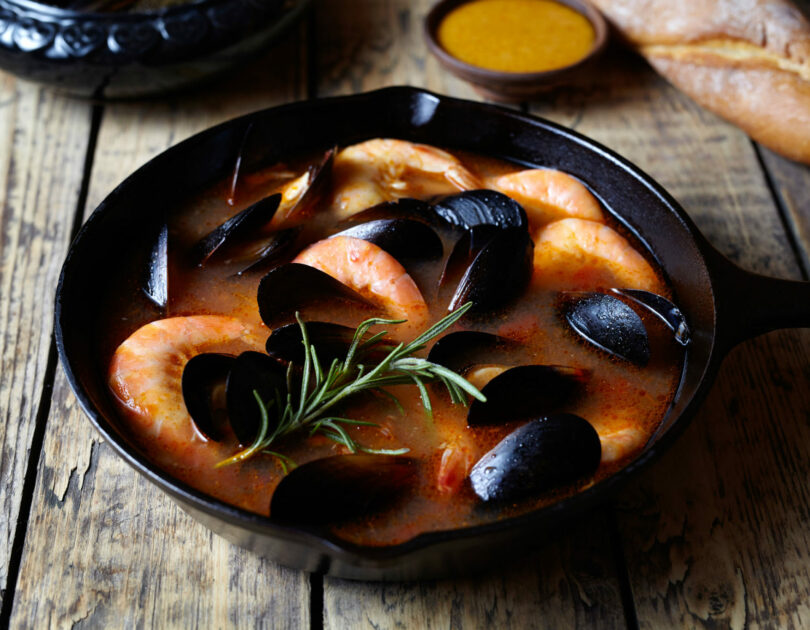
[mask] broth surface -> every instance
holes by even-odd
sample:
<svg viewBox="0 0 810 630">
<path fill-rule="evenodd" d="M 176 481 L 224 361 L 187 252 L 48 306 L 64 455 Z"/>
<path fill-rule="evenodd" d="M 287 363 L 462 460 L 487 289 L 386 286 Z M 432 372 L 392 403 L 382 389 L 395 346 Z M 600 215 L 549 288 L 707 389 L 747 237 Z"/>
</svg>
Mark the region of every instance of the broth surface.
<svg viewBox="0 0 810 630">
<path fill-rule="evenodd" d="M 672 400 L 681 368 L 681 357 L 674 343 L 647 318 L 653 357 L 644 369 L 605 355 L 572 333 L 558 313 L 558 289 L 536 270 L 529 288 L 507 311 L 490 316 L 464 319 L 452 330 L 475 330 L 499 334 L 522 343 L 509 362 L 514 365 L 529 364 L 565 365 L 590 370 L 591 376 L 583 396 L 564 409 L 588 420 L 601 436 L 633 426 L 646 437 L 617 461 L 601 464 L 593 477 L 499 509 L 484 508 L 468 483 L 463 483 L 455 493 L 439 492 L 436 481 L 447 446 L 462 444 L 474 462 L 521 423 L 493 427 L 467 428 L 465 407 L 451 404 L 446 392 L 432 387 L 433 419 L 428 419 L 415 386 L 390 388 L 404 406 L 404 414 L 388 401 L 364 398 L 348 403 L 340 415 L 380 425 L 347 428 L 353 439 L 367 447 L 390 449 L 408 447 L 410 456 L 420 459 L 418 492 L 383 513 L 336 525 L 333 531 L 349 541 L 369 545 L 397 544 L 424 532 L 469 526 L 536 509 L 606 478 L 638 454 L 661 421 Z M 169 218 L 171 283 L 167 316 L 222 315 L 236 318 L 259 332 L 259 342 L 246 340 L 216 344 L 205 351 L 236 353 L 246 349 L 263 350 L 263 342 L 270 333 L 259 317 L 255 294 L 262 273 L 237 274 L 245 261 L 213 259 L 202 268 L 189 263 L 188 253 L 194 244 L 225 220 L 255 202 L 284 188 L 321 157 L 312 156 L 240 176 L 234 200 L 230 181 L 221 182 L 192 199 Z M 216 468 L 216 464 L 238 450 L 234 436 L 222 444 L 203 442 L 188 418 L 187 444 L 180 448 L 137 432 L 136 413 L 123 403 L 120 410 L 136 440 L 153 461 L 179 479 L 230 504 L 267 515 L 274 488 L 285 474 L 277 458 L 263 454 L 243 463 Z M 106 297 L 110 321 L 105 333 L 103 362 L 108 365 L 116 347 L 154 314 L 143 311 L 123 293 Z M 431 324 L 447 314 L 448 290 L 437 288 L 444 260 L 406 265 L 429 306 Z M 300 465 L 316 459 L 349 451 L 322 436 L 295 436 L 286 437 L 276 448 Z M 522 170 L 515 164 L 456 151 L 452 152 L 480 182 Z M 322 237 L 343 229 L 336 225 L 339 195 L 332 195 L 306 220 L 306 230 Z M 412 177 L 407 191 L 389 193 L 391 198 L 405 196 L 423 199 L 459 192 L 457 187 L 439 179 Z M 355 327 L 369 314 L 351 309 L 324 308 L 305 311 L 305 321 L 331 321 Z M 385 327 L 395 337 L 408 341 L 419 332 L 405 325 Z M 354 175 L 342 171 L 335 173 L 333 191 Z M 442 232 L 445 257 L 456 239 L 451 232 Z M 669 298 L 671 293 L 659 276 L 654 291 Z M 571 290 L 610 288 L 584 285 L 585 281 Z M 606 222 L 621 233 L 621 227 L 606 214 Z M 533 236 L 541 226 L 532 226 Z"/>
</svg>

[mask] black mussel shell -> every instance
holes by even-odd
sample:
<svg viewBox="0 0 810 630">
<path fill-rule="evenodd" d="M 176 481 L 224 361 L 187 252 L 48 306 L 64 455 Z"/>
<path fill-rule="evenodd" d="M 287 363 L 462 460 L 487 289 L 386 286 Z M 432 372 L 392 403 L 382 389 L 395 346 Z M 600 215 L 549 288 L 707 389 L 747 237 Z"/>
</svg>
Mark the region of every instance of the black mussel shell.
<svg viewBox="0 0 810 630">
<path fill-rule="evenodd" d="M 358 238 L 373 243 L 390 254 L 399 261 L 412 259 L 417 260 L 430 260 L 440 258 L 444 252 L 441 241 L 437 234 L 426 224 L 410 219 L 381 219 L 358 224 L 334 235 Z"/>
<path fill-rule="evenodd" d="M 378 220 L 397 219 L 406 219 L 413 220 L 430 225 L 438 225 L 441 221 L 431 205 L 423 201 L 410 198 L 403 198 L 396 201 L 383 202 L 347 217 L 341 224 L 346 225 Z"/>
<path fill-rule="evenodd" d="M 446 221 L 452 225 L 468 229 L 478 225 L 492 225 L 502 228 L 512 227 L 527 230 L 528 222 L 526 214 L 521 205 L 509 197 L 499 192 L 485 189 L 466 191 L 446 197 L 434 204 L 434 211 Z"/>
<path fill-rule="evenodd" d="M 484 332 L 472 331 L 460 331 L 446 335 L 438 340 L 432 347 L 427 358 L 430 361 L 462 374 L 475 364 L 490 363 L 508 364 L 509 351 L 520 346 L 518 342 L 496 335 Z"/>
<path fill-rule="evenodd" d="M 471 470 L 470 479 L 474 491 L 483 501 L 500 503 L 516 501 L 592 475 L 596 471 L 601 459 L 601 446 L 599 436 L 591 424 L 581 417 L 571 414 L 557 414 L 533 420 L 512 432 L 479 460 Z"/>
<path fill-rule="evenodd" d="M 622 359 L 643 367 L 648 363 L 650 356 L 649 340 L 643 321 L 633 309 L 618 298 L 595 292 L 561 293 L 561 306 L 564 317 L 571 327 L 582 337 L 600 349 Z"/>
<path fill-rule="evenodd" d="M 309 184 L 306 190 L 296 204 L 287 214 L 282 223 L 285 227 L 299 223 L 306 215 L 308 211 L 317 206 L 323 199 L 331 184 L 332 170 L 336 148 L 327 150 L 319 163 L 309 168 Z"/>
<path fill-rule="evenodd" d="M 181 385 L 185 405 L 197 429 L 205 438 L 215 441 L 222 441 L 225 436 L 228 417 L 226 402 L 226 383 L 229 372 L 235 360 L 234 356 L 214 353 L 205 353 L 193 357 L 187 362 L 182 374 Z"/>
<path fill-rule="evenodd" d="M 642 306 L 655 315 L 669 328 L 675 333 L 675 340 L 681 345 L 685 346 L 689 344 L 691 334 L 684 315 L 675 304 L 663 297 L 654 293 L 642 290 L 630 289 L 619 289 L 615 288 L 611 291 Z"/>
<path fill-rule="evenodd" d="M 226 383 L 226 397 L 228 417 L 232 428 L 240 443 L 244 445 L 251 444 L 257 436 L 262 421 L 261 408 L 256 398 L 257 394 L 268 408 L 268 434 L 273 431 L 278 422 L 279 401 L 286 401 L 287 387 L 286 368 L 263 353 L 249 351 L 244 352 L 234 359 Z"/>
<path fill-rule="evenodd" d="M 259 271 L 267 271 L 269 267 L 279 264 L 292 257 L 295 251 L 296 240 L 301 231 L 300 227 L 293 227 L 280 230 L 269 235 L 262 241 L 252 246 L 254 253 L 248 266 L 240 270 L 237 275 Z"/>
<path fill-rule="evenodd" d="M 274 268 L 263 277 L 258 286 L 257 299 L 261 318 L 268 327 L 273 328 L 286 320 L 292 319 L 295 312 L 309 306 L 334 302 L 347 302 L 374 308 L 372 304 L 358 293 L 327 274 L 313 267 L 298 263 L 287 263 Z"/>
<path fill-rule="evenodd" d="M 553 365 L 526 365 L 511 368 L 496 376 L 483 387 L 482 393 L 488 401 L 473 400 L 468 412 L 467 421 L 469 426 L 497 425 L 519 420 L 524 420 L 559 411 L 562 406 L 574 400 L 582 390 L 590 375 L 589 371 L 572 367 Z"/>
<path fill-rule="evenodd" d="M 452 311 L 470 301 L 474 304 L 470 312 L 477 313 L 484 313 L 503 307 L 523 293 L 531 277 L 533 266 L 534 243 L 525 229 L 510 227 L 496 232 L 476 256 L 461 279 L 448 307 Z"/>
<path fill-rule="evenodd" d="M 439 280 L 439 286 L 457 285 L 461 278 L 476 256 L 500 228 L 492 225 L 478 225 L 469 230 L 465 230 L 458 239 L 446 261 Z"/>
<path fill-rule="evenodd" d="M 258 201 L 227 220 L 199 241 L 192 249 L 192 259 L 195 264 L 202 265 L 218 250 L 223 247 L 245 239 L 271 221 L 281 201 L 281 195 L 277 193 Z"/>
<path fill-rule="evenodd" d="M 326 370 L 335 358 L 340 361 L 345 360 L 356 329 L 334 323 L 313 321 L 305 323 L 309 342 L 316 350 L 319 361 Z M 266 349 L 268 355 L 286 364 L 291 362 L 299 366 L 303 365 L 305 359 L 301 327 L 297 322 L 277 327 L 267 340 Z M 389 345 L 389 350 L 384 350 L 388 342 L 381 340 L 370 348 L 363 352 L 362 356 L 377 362 L 381 361 L 390 351 L 393 345 Z"/>
<path fill-rule="evenodd" d="M 317 460 L 301 465 L 283 478 L 275 490 L 271 502 L 270 515 L 273 520 L 289 524 L 312 526 L 338 524 L 349 519 L 369 516 L 392 506 L 396 501 L 415 488 L 418 475 L 417 462 L 413 458 L 387 455 L 340 455 Z"/>
<path fill-rule="evenodd" d="M 168 303 L 169 292 L 168 247 L 168 225 L 163 224 L 150 253 L 147 271 L 143 289 L 148 298 L 161 309 L 165 309 Z"/>
</svg>

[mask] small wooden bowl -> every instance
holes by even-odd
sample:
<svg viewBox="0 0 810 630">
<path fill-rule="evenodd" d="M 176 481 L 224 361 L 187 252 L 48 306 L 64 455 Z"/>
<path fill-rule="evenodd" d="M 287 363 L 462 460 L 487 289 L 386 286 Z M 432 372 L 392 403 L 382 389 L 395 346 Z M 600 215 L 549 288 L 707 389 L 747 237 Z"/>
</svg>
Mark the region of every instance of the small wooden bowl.
<svg viewBox="0 0 810 630">
<path fill-rule="evenodd" d="M 429 49 L 438 59 L 442 66 L 455 75 L 468 82 L 484 97 L 492 100 L 504 102 L 518 102 L 532 99 L 557 86 L 573 82 L 582 72 L 603 50 L 608 38 L 608 26 L 602 14 L 587 0 L 554 0 L 573 9 L 585 17 L 591 24 L 595 32 L 594 44 L 586 56 L 573 64 L 552 70 L 528 73 L 520 73 L 491 70 L 469 64 L 448 53 L 440 44 L 438 38 L 438 27 L 451 10 L 471 0 L 440 0 L 431 10 L 425 18 L 424 33 Z"/>
</svg>

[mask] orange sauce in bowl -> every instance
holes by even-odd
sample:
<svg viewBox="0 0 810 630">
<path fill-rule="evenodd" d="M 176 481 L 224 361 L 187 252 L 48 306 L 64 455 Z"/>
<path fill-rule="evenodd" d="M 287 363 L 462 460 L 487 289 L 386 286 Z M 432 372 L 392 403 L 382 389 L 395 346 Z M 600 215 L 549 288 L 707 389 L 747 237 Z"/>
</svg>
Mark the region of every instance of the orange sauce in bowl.
<svg viewBox="0 0 810 630">
<path fill-rule="evenodd" d="M 594 28 L 587 18 L 572 8 L 552 0 L 473 0 L 457 7 L 448 13 L 440 23 L 437 34 L 439 43 L 449 54 L 466 63 L 485 69 L 515 73 L 530 73 L 548 71 L 572 65 L 586 56 L 593 47 L 596 36 Z"/>
</svg>

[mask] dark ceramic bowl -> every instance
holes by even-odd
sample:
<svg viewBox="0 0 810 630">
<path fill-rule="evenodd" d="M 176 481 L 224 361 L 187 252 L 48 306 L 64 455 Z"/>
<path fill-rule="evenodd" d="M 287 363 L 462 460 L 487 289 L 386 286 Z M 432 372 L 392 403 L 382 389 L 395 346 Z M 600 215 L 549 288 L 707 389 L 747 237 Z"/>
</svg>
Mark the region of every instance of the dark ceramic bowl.
<svg viewBox="0 0 810 630">
<path fill-rule="evenodd" d="M 680 206 L 648 176 L 627 161 L 594 142 L 555 124 L 496 106 L 448 98 L 412 88 L 396 87 L 360 95 L 290 104 L 242 117 L 198 134 L 151 160 L 116 188 L 87 221 L 69 250 L 57 290 L 55 332 L 59 354 L 72 388 L 85 412 L 110 445 L 134 468 L 173 497 L 189 513 L 221 536 L 288 566 L 350 578 L 399 579 L 458 574 L 526 552 L 562 524 L 599 504 L 666 450 L 685 427 L 709 389 L 724 355 L 740 340 L 778 327 L 810 326 L 810 283 L 779 280 L 748 273 L 723 258 L 703 237 Z M 113 287 L 138 285 L 138 276 L 125 269 L 144 269 L 150 245 L 163 222 L 163 213 L 230 173 L 241 146 L 244 150 L 243 166 L 272 163 L 287 155 L 308 154 L 324 147 L 343 146 L 380 135 L 480 153 L 534 167 L 554 167 L 569 172 L 589 186 L 622 224 L 632 231 L 662 267 L 693 333 L 676 397 L 659 430 L 636 461 L 609 478 L 576 495 L 524 515 L 476 527 L 423 534 L 403 544 L 380 548 L 349 545 L 320 530 L 280 526 L 270 519 L 225 504 L 179 482 L 155 466 L 118 431 L 119 417 L 108 388 L 97 335 L 105 318 L 98 296 Z M 131 299 L 147 300 L 137 289 Z"/>
<path fill-rule="evenodd" d="M 224 71 L 238 62 L 248 59 L 278 38 L 304 10 L 310 0 L 203 0 L 157 11 L 137 13 L 97 13 L 67 10 L 31 0 L 0 0 L 0 68 L 26 79 L 48 84 L 67 92 L 92 98 L 132 98 L 183 88 Z"/>
<path fill-rule="evenodd" d="M 445 50 L 439 42 L 437 33 L 441 22 L 449 12 L 471 0 L 440 0 L 426 16 L 424 26 L 424 35 L 430 51 L 435 55 L 443 67 L 460 78 L 470 83 L 476 91 L 486 98 L 502 102 L 518 102 L 531 100 L 556 87 L 577 81 L 601 53 L 606 45 L 609 31 L 604 16 L 587 0 L 556 0 L 575 10 L 588 19 L 595 31 L 595 41 L 589 53 L 576 63 L 548 71 L 528 73 L 516 73 L 491 70 L 472 65 L 462 61 Z"/>
</svg>

